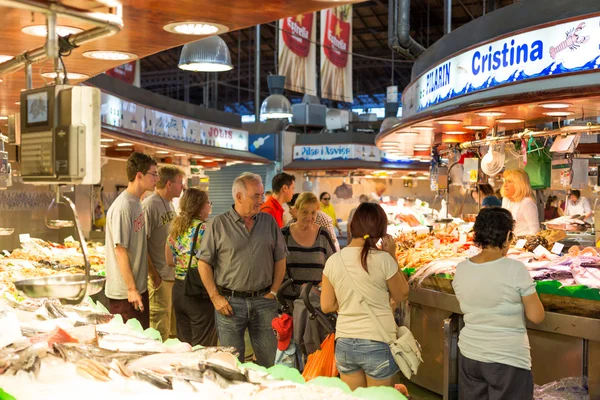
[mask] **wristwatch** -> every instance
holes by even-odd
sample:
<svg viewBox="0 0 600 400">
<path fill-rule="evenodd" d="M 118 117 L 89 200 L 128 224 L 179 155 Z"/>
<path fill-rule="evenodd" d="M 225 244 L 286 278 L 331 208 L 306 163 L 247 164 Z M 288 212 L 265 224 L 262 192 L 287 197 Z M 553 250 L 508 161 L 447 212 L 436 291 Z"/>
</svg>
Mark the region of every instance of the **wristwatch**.
<svg viewBox="0 0 600 400">
<path fill-rule="evenodd" d="M 270 291 L 269 294 L 273 295 L 276 299 L 277 293 L 275 291 Z"/>
</svg>

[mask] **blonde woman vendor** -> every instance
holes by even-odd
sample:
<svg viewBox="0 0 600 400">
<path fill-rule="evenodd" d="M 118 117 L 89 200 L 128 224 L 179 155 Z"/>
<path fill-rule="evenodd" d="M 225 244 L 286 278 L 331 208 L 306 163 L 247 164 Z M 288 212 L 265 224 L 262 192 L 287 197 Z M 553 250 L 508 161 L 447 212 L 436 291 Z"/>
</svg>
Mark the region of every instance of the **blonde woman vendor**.
<svg viewBox="0 0 600 400">
<path fill-rule="evenodd" d="M 530 235 L 534 235 L 540 231 L 540 226 L 538 210 L 533 191 L 531 187 L 529 178 L 526 172 L 522 169 L 512 169 L 504 171 L 504 184 L 501 190 L 503 198 L 501 207 L 510 211 L 515 221 L 514 233 L 518 236 Z"/>
</svg>

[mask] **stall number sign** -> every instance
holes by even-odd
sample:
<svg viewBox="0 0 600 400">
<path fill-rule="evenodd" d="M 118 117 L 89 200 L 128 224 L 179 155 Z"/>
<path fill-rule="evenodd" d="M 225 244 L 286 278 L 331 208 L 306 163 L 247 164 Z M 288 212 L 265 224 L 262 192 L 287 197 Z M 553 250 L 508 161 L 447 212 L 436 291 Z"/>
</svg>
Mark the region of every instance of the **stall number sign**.
<svg viewBox="0 0 600 400">
<path fill-rule="evenodd" d="M 468 94 L 516 82 L 557 75 L 596 70 L 600 64 L 600 16 L 560 24 L 512 36 L 476 47 L 439 64 L 422 75 L 416 83 L 419 100 L 418 107 L 419 111 L 451 99 Z"/>
<path fill-rule="evenodd" d="M 106 93 L 102 93 L 101 120 L 103 124 L 161 137 L 204 145 L 229 149 L 248 151 L 248 131 L 231 128 L 185 118 L 130 102 Z"/>
<path fill-rule="evenodd" d="M 339 145 L 295 145 L 293 149 L 293 160 L 356 160 L 373 161 L 377 162 L 381 160 L 380 150 L 376 146 L 370 145 L 348 144 L 343 144 Z"/>
</svg>

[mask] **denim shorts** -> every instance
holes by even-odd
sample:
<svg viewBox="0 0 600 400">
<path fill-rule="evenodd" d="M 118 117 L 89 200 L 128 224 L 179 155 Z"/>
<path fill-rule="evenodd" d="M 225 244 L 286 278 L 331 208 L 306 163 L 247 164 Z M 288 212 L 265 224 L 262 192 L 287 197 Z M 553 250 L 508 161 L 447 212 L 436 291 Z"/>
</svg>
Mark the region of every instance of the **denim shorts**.
<svg viewBox="0 0 600 400">
<path fill-rule="evenodd" d="M 372 379 L 379 380 L 387 379 L 398 373 L 399 369 L 387 344 L 383 342 L 363 339 L 340 338 L 336 340 L 335 353 L 336 364 L 338 371 L 342 374 L 351 374 L 363 370 L 368 377 Z"/>
</svg>

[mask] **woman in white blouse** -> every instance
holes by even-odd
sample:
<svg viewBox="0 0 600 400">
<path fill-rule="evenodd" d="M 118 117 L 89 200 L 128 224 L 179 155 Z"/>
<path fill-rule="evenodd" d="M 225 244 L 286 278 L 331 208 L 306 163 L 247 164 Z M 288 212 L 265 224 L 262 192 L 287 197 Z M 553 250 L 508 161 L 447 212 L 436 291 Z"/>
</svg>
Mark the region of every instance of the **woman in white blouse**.
<svg viewBox="0 0 600 400">
<path fill-rule="evenodd" d="M 572 216 L 579 215 L 581 219 L 591 224 L 593 223 L 592 214 L 592 209 L 589 201 L 586 197 L 581 197 L 581 192 L 578 190 L 572 190 L 570 191 L 565 211 L 565 215 Z"/>
<path fill-rule="evenodd" d="M 504 171 L 504 184 L 501 190 L 503 198 L 501 207 L 510 211 L 515 221 L 514 233 L 518 236 L 530 235 L 534 235 L 540 231 L 540 226 L 538 209 L 528 175 L 523 169 L 513 169 Z"/>
</svg>

